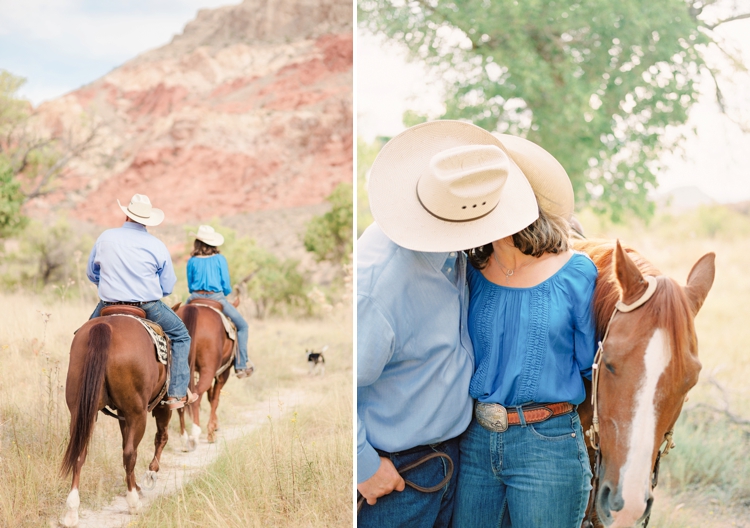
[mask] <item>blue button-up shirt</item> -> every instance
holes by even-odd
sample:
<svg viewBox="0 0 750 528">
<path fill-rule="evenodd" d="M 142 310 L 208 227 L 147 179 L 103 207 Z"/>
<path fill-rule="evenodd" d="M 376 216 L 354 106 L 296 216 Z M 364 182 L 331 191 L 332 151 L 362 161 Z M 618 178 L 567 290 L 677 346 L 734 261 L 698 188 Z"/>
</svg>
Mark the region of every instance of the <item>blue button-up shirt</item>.
<svg viewBox="0 0 750 528">
<path fill-rule="evenodd" d="M 225 296 L 230 294 L 232 290 L 230 282 L 228 264 L 226 258 L 220 254 L 215 254 L 210 256 L 202 256 L 192 257 L 188 260 L 187 267 L 187 279 L 189 292 L 200 291 L 204 291 L 223 292 Z"/>
<path fill-rule="evenodd" d="M 473 353 L 466 326 L 468 298 L 466 279 L 466 257 L 461 253 L 425 253 L 408 250 L 393 244 L 374 223 L 364 233 L 358 242 L 357 287 L 357 345 L 358 483 L 367 480 L 378 470 L 380 460 L 375 448 L 388 452 L 398 452 L 421 445 L 433 444 L 456 437 L 468 427 L 472 413 L 472 402 L 468 390 L 473 370 Z"/>
<path fill-rule="evenodd" d="M 97 240 L 90 254 L 87 269 L 87 278 L 97 285 L 100 299 L 107 302 L 125 301 L 130 302 L 138 302 L 158 300 L 172 292 L 176 279 L 170 255 L 164 243 L 147 232 L 144 225 L 126 221 L 121 228 L 110 229 L 102 233 Z"/>
</svg>

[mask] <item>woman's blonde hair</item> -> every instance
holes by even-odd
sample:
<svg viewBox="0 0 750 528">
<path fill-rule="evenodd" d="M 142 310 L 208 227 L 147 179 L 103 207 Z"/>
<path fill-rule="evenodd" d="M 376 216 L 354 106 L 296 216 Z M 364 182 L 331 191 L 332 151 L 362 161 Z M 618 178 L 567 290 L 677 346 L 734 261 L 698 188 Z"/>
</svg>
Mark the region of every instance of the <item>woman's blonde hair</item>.
<svg viewBox="0 0 750 528">
<path fill-rule="evenodd" d="M 513 245 L 524 254 L 539 257 L 545 253 L 551 253 L 555 254 L 567 251 L 569 247 L 569 224 L 563 217 L 550 213 L 544 212 L 540 207 L 538 219 L 521 231 L 512 236 Z M 492 243 L 469 250 L 468 257 L 471 264 L 478 269 L 484 269 L 494 250 Z"/>
</svg>

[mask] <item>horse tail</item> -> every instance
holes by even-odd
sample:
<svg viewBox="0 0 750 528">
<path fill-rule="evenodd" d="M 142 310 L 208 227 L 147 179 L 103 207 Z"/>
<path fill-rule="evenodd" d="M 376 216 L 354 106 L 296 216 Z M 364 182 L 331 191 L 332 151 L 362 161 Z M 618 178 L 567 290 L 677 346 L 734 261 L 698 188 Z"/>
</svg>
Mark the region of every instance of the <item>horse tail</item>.
<svg viewBox="0 0 750 528">
<path fill-rule="evenodd" d="M 70 439 L 63 460 L 60 472 L 62 476 L 68 475 L 75 467 L 79 458 L 85 451 L 90 440 L 99 406 L 100 395 L 103 384 L 112 336 L 112 329 L 109 324 L 102 322 L 94 325 L 89 331 L 87 350 L 85 354 L 77 401 L 72 410 Z"/>
</svg>

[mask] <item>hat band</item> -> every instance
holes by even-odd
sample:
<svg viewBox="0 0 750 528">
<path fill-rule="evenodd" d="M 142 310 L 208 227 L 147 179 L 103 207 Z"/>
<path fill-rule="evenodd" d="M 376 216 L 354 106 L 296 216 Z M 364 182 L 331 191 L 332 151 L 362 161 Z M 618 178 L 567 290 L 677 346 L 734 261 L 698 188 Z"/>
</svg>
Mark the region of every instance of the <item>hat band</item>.
<svg viewBox="0 0 750 528">
<path fill-rule="evenodd" d="M 135 212 L 129 207 L 128 206 L 127 211 L 136 216 L 140 218 L 145 218 L 147 219 L 151 217 L 151 211 L 147 212 L 150 214 L 146 215 L 139 214 Z"/>
<path fill-rule="evenodd" d="M 420 204 L 424 209 L 426 211 L 434 217 L 440 220 L 455 223 L 461 223 L 474 221 L 482 218 L 488 215 L 494 211 L 499 203 L 499 201 L 495 203 L 495 205 L 487 211 L 481 215 L 469 218 L 463 219 L 451 219 L 442 217 L 436 214 L 429 209 L 422 201 L 419 195 L 418 189 L 417 187 L 416 192 L 417 198 Z"/>
</svg>

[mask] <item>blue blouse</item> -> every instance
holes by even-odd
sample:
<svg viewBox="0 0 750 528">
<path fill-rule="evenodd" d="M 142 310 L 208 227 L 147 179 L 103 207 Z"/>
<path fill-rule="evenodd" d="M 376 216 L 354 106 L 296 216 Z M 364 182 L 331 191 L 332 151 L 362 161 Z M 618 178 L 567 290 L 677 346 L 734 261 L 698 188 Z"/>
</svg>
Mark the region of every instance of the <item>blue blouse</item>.
<svg viewBox="0 0 750 528">
<path fill-rule="evenodd" d="M 595 349 L 595 325 L 591 304 L 598 270 L 586 254 L 575 252 L 567 262 L 551 277 L 536 286 L 525 288 L 514 288 L 498 285 L 486 279 L 480 271 L 469 265 L 467 271 L 470 293 L 468 328 L 475 354 L 476 369 L 471 381 L 469 391 L 472 397 L 482 402 L 514 406 L 534 402 L 543 403 L 560 402 L 581 403 L 585 397 L 582 375 L 590 379 Z"/>
<path fill-rule="evenodd" d="M 207 291 L 222 292 L 227 296 L 232 290 L 229 275 L 228 264 L 225 257 L 220 254 L 215 254 L 208 257 L 192 257 L 188 260 L 187 267 L 187 274 L 188 288 L 191 293 L 197 290 Z"/>
</svg>

